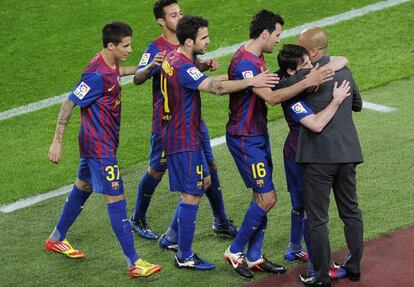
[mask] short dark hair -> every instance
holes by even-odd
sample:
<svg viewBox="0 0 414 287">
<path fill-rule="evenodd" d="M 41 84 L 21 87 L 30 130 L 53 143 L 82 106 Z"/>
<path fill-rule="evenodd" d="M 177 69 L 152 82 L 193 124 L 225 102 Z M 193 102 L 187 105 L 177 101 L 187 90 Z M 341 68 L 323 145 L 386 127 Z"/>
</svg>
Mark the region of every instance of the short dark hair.
<svg viewBox="0 0 414 287">
<path fill-rule="evenodd" d="M 164 7 L 168 6 L 172 4 L 177 4 L 177 0 L 159 0 L 154 3 L 153 11 L 155 19 L 162 18 L 164 19 L 165 15 Z"/>
<path fill-rule="evenodd" d="M 308 55 L 308 51 L 303 47 L 298 45 L 292 44 L 285 44 L 280 51 L 277 57 L 277 59 L 282 76 L 286 76 L 288 75 L 287 70 L 289 69 L 296 70 L 303 60 L 305 55 Z"/>
<path fill-rule="evenodd" d="M 176 30 L 176 35 L 179 41 L 180 45 L 184 45 L 186 39 L 191 38 L 194 42 L 196 39 L 199 28 L 208 27 L 208 21 L 205 19 L 201 17 L 197 16 L 186 15 L 178 22 Z"/>
<path fill-rule="evenodd" d="M 250 39 L 254 39 L 258 38 L 263 31 L 267 29 L 271 34 L 275 29 L 275 25 L 278 23 L 281 25 L 285 24 L 283 18 L 279 15 L 267 10 L 264 9 L 259 11 L 253 17 L 250 26 L 250 31 L 249 35 Z"/>
<path fill-rule="evenodd" d="M 132 28 L 127 24 L 122 22 L 118 22 L 117 21 L 106 24 L 102 30 L 102 37 L 103 47 L 106 48 L 108 44 L 109 43 L 113 43 L 117 45 L 122 42 L 122 38 L 132 36 Z"/>
</svg>

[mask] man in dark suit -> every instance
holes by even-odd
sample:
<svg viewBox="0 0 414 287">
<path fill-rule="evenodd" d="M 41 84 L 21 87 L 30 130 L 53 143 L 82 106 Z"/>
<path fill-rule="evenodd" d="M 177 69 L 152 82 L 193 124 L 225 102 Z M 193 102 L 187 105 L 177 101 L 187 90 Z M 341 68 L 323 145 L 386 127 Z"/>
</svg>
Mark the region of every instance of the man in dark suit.
<svg viewBox="0 0 414 287">
<path fill-rule="evenodd" d="M 297 145 L 296 162 L 303 165 L 305 193 L 305 210 L 310 226 L 310 233 L 314 256 L 314 265 L 316 276 L 301 276 L 301 280 L 305 285 L 314 286 L 330 286 L 329 270 L 330 256 L 330 247 L 327 224 L 329 220 L 328 212 L 330 200 L 330 192 L 332 187 L 338 209 L 339 215 L 344 224 L 344 232 L 349 251 L 349 255 L 344 264 L 338 268 L 346 273 L 351 281 L 360 281 L 360 263 L 363 247 L 363 228 L 362 215 L 357 202 L 355 169 L 356 165 L 363 162 L 363 158 L 357 134 L 352 118 L 352 111 L 362 111 L 362 101 L 357 87 L 349 69 L 346 67 L 336 72 L 334 80 L 321 85 L 317 90 L 306 97 L 305 102 L 316 114 L 321 111 L 331 102 L 334 81 L 340 83 L 344 80 L 348 80 L 351 84 L 351 96 L 344 100 L 334 116 L 321 133 L 315 133 L 304 127 L 300 131 Z M 312 62 L 321 66 L 327 63 L 330 57 L 326 56 L 328 45 L 326 32 L 320 28 L 312 28 L 302 32 L 299 38 L 299 44 L 307 49 Z"/>
</svg>

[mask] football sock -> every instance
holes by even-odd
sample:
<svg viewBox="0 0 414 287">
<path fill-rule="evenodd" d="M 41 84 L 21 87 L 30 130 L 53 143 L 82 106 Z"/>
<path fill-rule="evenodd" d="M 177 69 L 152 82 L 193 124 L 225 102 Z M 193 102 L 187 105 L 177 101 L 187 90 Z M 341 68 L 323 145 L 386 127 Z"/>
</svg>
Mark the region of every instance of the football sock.
<svg viewBox="0 0 414 287">
<path fill-rule="evenodd" d="M 310 230 L 309 223 L 307 218 L 305 218 L 304 221 L 304 240 L 306 245 L 308 256 L 308 263 L 309 261 L 312 265 L 313 257 L 313 252 L 311 242 L 310 234 Z M 313 264 L 312 267 L 313 269 Z M 309 267 L 309 264 L 308 265 Z"/>
<path fill-rule="evenodd" d="M 174 215 L 168 228 L 166 232 L 165 233 L 165 237 L 168 241 L 173 242 L 177 242 L 178 240 L 177 236 L 178 234 L 178 216 L 179 210 L 181 205 L 180 204 L 181 200 L 177 205 Z"/>
<path fill-rule="evenodd" d="M 292 251 L 296 251 L 301 250 L 301 245 L 303 234 L 303 228 L 304 213 L 303 209 L 292 209 L 291 214 L 291 223 L 290 242 L 289 249 Z"/>
<path fill-rule="evenodd" d="M 268 220 L 266 215 L 265 215 L 259 228 L 256 233 L 252 236 L 249 242 L 248 248 L 246 256 L 249 261 L 253 262 L 261 258 L 262 256 L 262 247 L 265 233 L 267 225 Z"/>
<path fill-rule="evenodd" d="M 178 216 L 178 230 L 179 238 L 178 243 L 179 249 L 177 255 L 180 259 L 184 259 L 189 257 L 193 254 L 192 249 L 192 244 L 195 231 L 195 227 L 198 208 L 198 205 L 188 204 L 183 202 L 179 202 L 180 206 Z"/>
<path fill-rule="evenodd" d="M 209 171 L 211 172 L 211 185 L 206 191 L 206 195 L 210 203 L 210 205 L 212 209 L 214 218 L 214 222 L 218 224 L 227 224 L 228 220 L 227 216 L 225 212 L 223 197 L 222 192 L 220 186 L 217 169 Z"/>
<path fill-rule="evenodd" d="M 155 178 L 153 178 L 147 171 L 143 176 L 138 186 L 137 193 L 135 208 L 133 216 L 133 220 L 137 221 L 143 219 L 145 219 L 147 210 L 149 206 L 152 196 L 156 188 L 161 181 Z"/>
<path fill-rule="evenodd" d="M 254 234 L 259 228 L 262 223 L 264 217 L 266 217 L 266 213 L 256 202 L 252 202 L 249 208 L 246 213 L 243 221 L 240 227 L 237 235 L 230 247 L 230 252 L 235 253 L 244 251 L 244 247 Z"/>
<path fill-rule="evenodd" d="M 64 240 L 69 229 L 76 219 L 81 212 L 86 201 L 92 192 L 81 191 L 74 183 L 71 193 L 68 196 L 61 215 L 59 220 L 50 237 L 52 241 L 62 241 Z"/>
<path fill-rule="evenodd" d="M 139 258 L 134 246 L 134 239 L 131 231 L 131 227 L 128 218 L 126 210 L 126 200 L 122 200 L 117 202 L 107 204 L 107 209 L 112 228 L 120 244 L 127 261 L 129 267 L 132 267 Z"/>
</svg>

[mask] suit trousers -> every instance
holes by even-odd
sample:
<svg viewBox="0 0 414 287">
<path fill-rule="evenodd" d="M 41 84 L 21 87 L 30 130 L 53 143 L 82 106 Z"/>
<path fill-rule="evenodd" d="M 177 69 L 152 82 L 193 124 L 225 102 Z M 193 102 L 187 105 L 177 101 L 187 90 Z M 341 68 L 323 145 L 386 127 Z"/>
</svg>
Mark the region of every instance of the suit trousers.
<svg viewBox="0 0 414 287">
<path fill-rule="evenodd" d="M 356 187 L 356 163 L 327 164 L 313 163 L 303 164 L 305 196 L 304 197 L 305 210 L 310 226 L 310 233 L 314 260 L 313 264 L 317 275 L 317 279 L 324 282 L 330 282 L 328 270 L 331 256 L 328 229 L 327 225 L 329 220 L 330 191 L 332 187 L 340 218 L 344 224 L 344 232 L 349 253 L 345 263 L 345 268 L 349 271 L 355 273 L 360 273 L 360 265 L 363 249 L 363 226 L 362 213 L 358 206 Z"/>
</svg>

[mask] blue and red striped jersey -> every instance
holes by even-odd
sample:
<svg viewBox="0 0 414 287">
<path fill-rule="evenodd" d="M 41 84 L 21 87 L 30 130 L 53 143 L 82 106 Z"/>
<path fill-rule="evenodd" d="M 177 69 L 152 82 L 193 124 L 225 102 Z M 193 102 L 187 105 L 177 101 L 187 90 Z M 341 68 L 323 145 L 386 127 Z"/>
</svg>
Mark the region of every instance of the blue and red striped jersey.
<svg viewBox="0 0 414 287">
<path fill-rule="evenodd" d="M 252 88 L 248 88 L 238 92 L 230 94 L 229 109 L 229 120 L 226 126 L 227 133 L 237 136 L 255 136 L 267 134 L 267 107 L 264 100 L 262 99 L 253 92 Z M 245 50 L 243 46 L 235 52 L 228 70 L 228 74 L 229 80 L 239 80 L 253 77 L 260 73 L 261 69 L 262 68 L 266 69 L 266 67 L 263 55 L 257 56 Z"/>
<path fill-rule="evenodd" d="M 291 161 L 295 161 L 296 152 L 296 148 L 299 131 L 301 125 L 300 120 L 314 113 L 312 109 L 307 106 L 303 99 L 305 94 L 301 94 L 283 103 L 281 103 L 285 118 L 289 128 L 289 132 L 284 144 L 283 153 L 285 158 Z"/>
<path fill-rule="evenodd" d="M 119 65 L 114 69 L 109 66 L 104 60 L 101 53 L 97 53 L 84 71 L 78 84 L 69 95 L 69 99 L 81 107 L 81 123 L 78 137 L 80 149 L 80 156 L 87 158 L 112 158 L 116 157 L 116 153 L 119 142 L 119 136 L 121 113 L 121 91 L 119 69 Z"/>
<path fill-rule="evenodd" d="M 200 93 L 196 88 L 208 77 L 200 72 L 193 62 L 184 55 L 175 50 L 167 55 L 162 63 L 161 80 L 161 89 L 164 99 L 163 128 L 163 132 L 162 136 L 164 141 L 165 151 L 167 155 L 186 151 L 194 151 L 202 149 L 200 124 L 201 118 L 201 104 Z"/>
<path fill-rule="evenodd" d="M 152 83 L 153 105 L 153 119 L 152 132 L 160 134 L 161 132 L 162 121 L 163 103 L 163 97 L 160 88 L 160 80 L 161 66 L 155 68 L 151 71 Z M 178 49 L 179 45 L 175 45 L 169 42 L 161 36 L 158 38 L 147 47 L 141 58 L 141 60 L 137 68 L 140 69 L 145 67 L 152 62 L 157 53 L 162 52 L 168 53 L 173 50 Z"/>
</svg>

